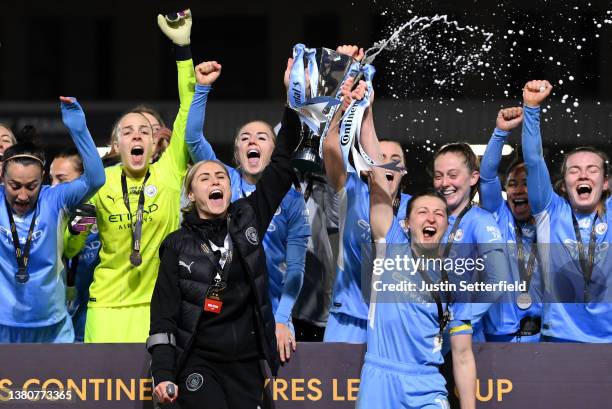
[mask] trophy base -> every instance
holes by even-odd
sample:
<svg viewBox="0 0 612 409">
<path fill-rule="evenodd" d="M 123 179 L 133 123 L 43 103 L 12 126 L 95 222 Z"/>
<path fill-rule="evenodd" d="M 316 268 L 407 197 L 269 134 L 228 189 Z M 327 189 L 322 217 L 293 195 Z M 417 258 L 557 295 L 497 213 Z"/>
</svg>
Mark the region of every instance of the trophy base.
<svg viewBox="0 0 612 409">
<path fill-rule="evenodd" d="M 302 151 L 296 153 L 293 157 L 291 161 L 292 166 L 296 169 L 303 173 L 318 173 L 322 172 L 322 161 L 318 154 L 312 151 Z"/>
</svg>

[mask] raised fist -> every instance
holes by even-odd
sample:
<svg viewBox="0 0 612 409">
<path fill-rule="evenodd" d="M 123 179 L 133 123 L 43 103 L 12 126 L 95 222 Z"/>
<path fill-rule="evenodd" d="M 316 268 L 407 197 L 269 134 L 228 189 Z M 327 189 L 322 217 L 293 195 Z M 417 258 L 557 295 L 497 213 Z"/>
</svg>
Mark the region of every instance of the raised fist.
<svg viewBox="0 0 612 409">
<path fill-rule="evenodd" d="M 337 47 L 336 52 L 350 56 L 356 60 L 356 61 L 360 61 L 362 60 L 364 56 L 364 52 L 363 48 L 360 48 L 354 45 L 343 45 Z"/>
<path fill-rule="evenodd" d="M 188 9 L 179 13 L 180 19 L 175 22 L 170 22 L 162 15 L 158 13 L 157 20 L 158 26 L 165 35 L 175 44 L 181 46 L 185 46 L 190 44 L 190 38 L 192 23 L 192 18 L 190 10 Z"/>
<path fill-rule="evenodd" d="M 195 71 L 197 83 L 203 85 L 212 85 L 217 79 L 220 75 L 222 66 L 216 61 L 207 61 L 199 64 L 195 67 Z"/>
<path fill-rule="evenodd" d="M 552 85 L 546 80 L 532 80 L 527 83 L 523 89 L 523 101 L 526 106 L 533 107 L 537 107 L 548 97 L 552 90 Z"/>
<path fill-rule="evenodd" d="M 520 125 L 523 119 L 523 109 L 520 107 L 512 107 L 510 108 L 506 108 L 499 111 L 496 121 L 496 127 L 501 130 L 505 131 L 509 131 L 515 128 Z"/>
</svg>

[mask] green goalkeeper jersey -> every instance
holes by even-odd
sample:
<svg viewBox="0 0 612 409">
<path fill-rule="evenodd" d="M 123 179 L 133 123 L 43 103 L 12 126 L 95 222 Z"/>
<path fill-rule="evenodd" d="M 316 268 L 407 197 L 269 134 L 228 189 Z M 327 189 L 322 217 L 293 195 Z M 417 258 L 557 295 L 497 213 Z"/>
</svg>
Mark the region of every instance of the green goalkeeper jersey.
<svg viewBox="0 0 612 409">
<path fill-rule="evenodd" d="M 135 217 L 144 177 L 139 179 L 127 178 L 127 186 L 130 208 L 129 214 L 123 200 L 121 182 L 122 166 L 118 165 L 106 169 L 106 183 L 91 200 L 97 210 L 97 225 L 102 245 L 100 251 L 100 262 L 95 271 L 90 290 L 89 308 L 104 307 L 122 307 L 143 304 L 149 304 L 158 273 L 159 261 L 158 251 L 162 242 L 167 235 L 178 228 L 179 222 L 181 187 L 189 163 L 189 155 L 185 140 L 185 128 L 189 109 L 193 96 L 195 84 L 193 60 L 177 61 L 180 107 L 173 126 L 172 137 L 169 146 L 158 161 L 149 167 L 150 175 L 144 188 L 144 206 L 141 245 L 142 264 L 136 267 L 129 262 L 132 248 L 132 221 Z"/>
</svg>

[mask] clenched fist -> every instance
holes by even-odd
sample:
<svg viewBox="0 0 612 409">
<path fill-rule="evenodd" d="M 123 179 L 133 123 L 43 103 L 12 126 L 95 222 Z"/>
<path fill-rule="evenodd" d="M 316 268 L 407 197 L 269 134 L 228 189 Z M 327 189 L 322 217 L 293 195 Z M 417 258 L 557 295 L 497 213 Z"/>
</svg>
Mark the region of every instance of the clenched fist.
<svg viewBox="0 0 612 409">
<path fill-rule="evenodd" d="M 195 67 L 195 71 L 197 83 L 201 85 L 211 85 L 217 80 L 220 75 L 222 66 L 216 61 L 207 61 L 199 64 Z"/>
<path fill-rule="evenodd" d="M 520 125 L 523 119 L 523 109 L 520 107 L 512 107 L 510 108 L 506 108 L 499 111 L 496 121 L 496 127 L 501 130 L 505 131 L 509 131 L 515 128 Z"/>
<path fill-rule="evenodd" d="M 537 107 L 548 97 L 552 90 L 552 85 L 546 80 L 533 80 L 528 82 L 525 86 L 523 90 L 523 101 L 526 106 L 533 107 Z"/>
</svg>

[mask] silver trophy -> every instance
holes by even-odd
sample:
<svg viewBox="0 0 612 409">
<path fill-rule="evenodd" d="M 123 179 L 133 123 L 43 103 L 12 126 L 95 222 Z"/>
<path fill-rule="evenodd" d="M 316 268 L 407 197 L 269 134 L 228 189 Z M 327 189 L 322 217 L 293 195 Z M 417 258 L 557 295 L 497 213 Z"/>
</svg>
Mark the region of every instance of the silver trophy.
<svg viewBox="0 0 612 409">
<path fill-rule="evenodd" d="M 302 121 L 302 138 L 293 155 L 292 164 L 296 169 L 306 172 L 320 172 L 322 167 L 321 150 L 321 141 L 325 136 L 332 118 L 341 105 L 340 87 L 356 62 L 352 57 L 339 53 L 327 48 L 318 48 L 314 50 L 306 50 L 303 56 L 303 78 L 296 78 L 296 71 L 292 70 L 290 81 L 294 84 L 296 79 L 303 81 L 306 95 L 301 99 L 304 103 L 298 104 L 290 97 L 297 92 L 290 83 L 289 98 L 290 107 L 297 111 Z"/>
</svg>

